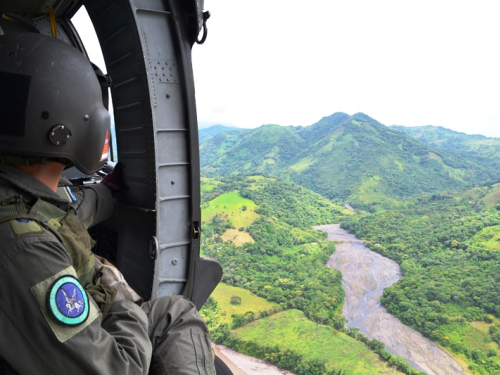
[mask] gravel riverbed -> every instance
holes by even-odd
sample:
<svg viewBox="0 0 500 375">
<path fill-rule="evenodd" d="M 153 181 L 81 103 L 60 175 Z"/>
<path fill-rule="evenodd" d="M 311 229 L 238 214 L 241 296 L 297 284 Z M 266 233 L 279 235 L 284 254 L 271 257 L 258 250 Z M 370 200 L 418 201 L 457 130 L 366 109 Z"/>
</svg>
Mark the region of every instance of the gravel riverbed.
<svg viewBox="0 0 500 375">
<path fill-rule="evenodd" d="M 327 266 L 341 271 L 343 275 L 343 285 L 346 293 L 343 314 L 348 320 L 347 326 L 357 327 L 370 338 L 374 338 L 384 343 L 387 350 L 402 357 L 418 369 L 430 375 L 453 375 L 470 374 L 444 350 L 440 348 L 433 342 L 411 328 L 406 326 L 393 316 L 379 303 L 384 288 L 389 287 L 401 277 L 399 267 L 397 263 L 372 251 L 365 246 L 363 242 L 344 230 L 338 225 L 319 225 L 315 229 L 327 232 L 329 240 L 338 242 L 335 253 L 329 259 Z"/>
<path fill-rule="evenodd" d="M 226 363 L 233 373 L 233 375 L 255 375 L 259 374 L 274 375 L 294 375 L 293 373 L 280 369 L 262 360 L 236 352 L 222 345 L 212 345 L 217 356 L 221 358 Z"/>
</svg>

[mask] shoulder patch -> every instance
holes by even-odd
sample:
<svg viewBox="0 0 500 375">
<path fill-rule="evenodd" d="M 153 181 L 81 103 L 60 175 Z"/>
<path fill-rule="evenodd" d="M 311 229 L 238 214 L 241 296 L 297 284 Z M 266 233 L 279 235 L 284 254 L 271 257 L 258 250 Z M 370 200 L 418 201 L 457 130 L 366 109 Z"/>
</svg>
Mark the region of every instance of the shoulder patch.
<svg viewBox="0 0 500 375">
<path fill-rule="evenodd" d="M 39 234 L 44 232 L 44 230 L 36 221 L 28 219 L 16 219 L 8 221 L 15 235 L 19 236 L 31 234 Z"/>
<path fill-rule="evenodd" d="M 76 326 L 85 322 L 89 315 L 89 304 L 88 297 L 84 289 L 76 278 L 70 275 L 65 275 L 56 280 L 52 285 L 48 294 L 48 304 L 50 311 L 55 319 L 63 325 L 72 326 Z"/>
<path fill-rule="evenodd" d="M 77 278 L 74 268 L 71 266 L 51 277 L 31 287 L 31 291 L 41 310 L 52 330 L 60 342 L 64 342 L 72 337 L 92 323 L 100 314 L 95 302 L 89 296 Z"/>
</svg>

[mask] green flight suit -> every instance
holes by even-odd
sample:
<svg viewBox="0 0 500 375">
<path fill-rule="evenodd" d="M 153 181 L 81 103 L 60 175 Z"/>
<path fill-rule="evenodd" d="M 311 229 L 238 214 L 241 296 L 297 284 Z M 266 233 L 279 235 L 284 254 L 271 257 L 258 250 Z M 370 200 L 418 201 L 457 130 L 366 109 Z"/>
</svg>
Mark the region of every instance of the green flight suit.
<svg viewBox="0 0 500 375">
<path fill-rule="evenodd" d="M 80 272 L 73 267 L 75 260 L 54 233 L 36 221 L 27 219 L 16 219 L 0 223 L 0 330 L 2 337 L 0 341 L 0 374 L 96 374 L 110 375 L 143 374 L 215 374 L 207 328 L 192 303 L 180 296 L 165 297 L 145 303 L 141 307 L 130 301 L 113 302 L 104 316 L 89 293 L 83 289 Z M 58 194 L 39 181 L 18 169 L 0 164 L 0 205 L 8 205 L 10 198 L 22 195 L 25 202 L 33 198 L 39 198 L 60 210 L 67 212 L 78 206 L 76 214 L 83 224 L 97 223 L 110 216 L 113 201 L 107 187 L 98 184 L 86 186 L 84 193 L 74 193 L 79 203 L 73 204 L 69 194 Z M 73 300 L 66 293 L 66 307 L 79 309 L 84 305 L 82 316 L 86 319 L 75 324 L 72 317 L 58 316 L 53 308 L 64 304 L 57 301 L 59 280 L 72 280 Z M 75 298 L 75 293 L 80 290 L 79 298 Z"/>
</svg>

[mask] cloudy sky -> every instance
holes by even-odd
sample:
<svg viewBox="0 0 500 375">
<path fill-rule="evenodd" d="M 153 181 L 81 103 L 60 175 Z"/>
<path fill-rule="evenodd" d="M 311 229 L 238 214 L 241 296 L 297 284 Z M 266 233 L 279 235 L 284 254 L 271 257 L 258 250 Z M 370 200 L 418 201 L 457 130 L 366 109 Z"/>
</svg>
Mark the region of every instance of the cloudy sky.
<svg viewBox="0 0 500 375">
<path fill-rule="evenodd" d="M 439 125 L 458 131 L 500 137 L 500 24 L 498 20 L 500 1 L 396 0 L 303 0 L 205 0 L 205 8 L 212 14 L 208 22 L 209 35 L 204 45 L 194 45 L 193 52 L 198 114 L 200 126 L 220 124 L 251 128 L 270 123 L 284 125 L 311 125 L 323 117 L 339 111 L 351 114 L 363 112 L 386 125 Z"/>
<path fill-rule="evenodd" d="M 204 127 L 216 124 L 253 128 L 265 124 L 294 125 L 311 125 L 323 117 L 339 111 L 351 114 L 363 112 L 386 125 L 396 124 L 410 126 L 437 125 L 466 133 L 500 137 L 500 21 L 500 1 L 496 0 L 417 0 L 251 0 L 205 0 L 205 7 L 211 14 L 208 24 L 209 34 L 205 44 L 193 46 L 193 57 L 199 125 Z M 81 22 L 76 16 L 74 23 Z"/>
</svg>

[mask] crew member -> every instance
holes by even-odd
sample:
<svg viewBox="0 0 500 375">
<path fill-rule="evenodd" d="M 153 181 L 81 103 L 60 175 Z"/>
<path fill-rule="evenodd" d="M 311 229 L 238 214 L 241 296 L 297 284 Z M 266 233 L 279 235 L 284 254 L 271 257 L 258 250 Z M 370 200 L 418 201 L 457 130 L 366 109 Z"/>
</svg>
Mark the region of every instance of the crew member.
<svg viewBox="0 0 500 375">
<path fill-rule="evenodd" d="M 94 243 L 86 229 L 111 215 L 113 198 L 107 186 L 100 184 L 79 188 L 60 178 L 64 169 L 72 164 L 87 175 L 101 169 L 106 160 L 106 144 L 109 140 L 109 115 L 103 104 L 101 90 L 93 68 L 85 56 L 72 46 L 56 39 L 34 33 L 13 33 L 0 36 L 0 333 L 0 373 L 39 374 L 204 374 L 215 374 L 208 332 L 193 304 L 181 296 L 166 297 L 144 303 L 130 288 L 116 269 L 105 260 L 96 258 L 91 250 Z"/>
</svg>

